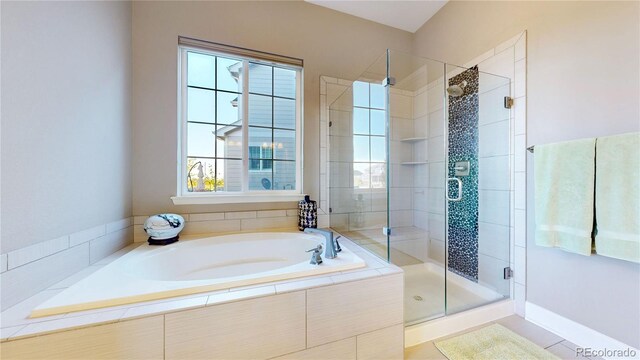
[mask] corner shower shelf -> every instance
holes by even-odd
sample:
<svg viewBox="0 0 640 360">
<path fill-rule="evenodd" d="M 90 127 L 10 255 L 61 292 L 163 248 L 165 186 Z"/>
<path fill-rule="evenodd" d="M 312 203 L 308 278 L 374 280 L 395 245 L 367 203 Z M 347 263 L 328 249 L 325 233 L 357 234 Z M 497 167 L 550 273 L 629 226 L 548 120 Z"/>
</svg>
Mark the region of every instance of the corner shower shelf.
<svg viewBox="0 0 640 360">
<path fill-rule="evenodd" d="M 418 161 L 414 162 L 402 162 L 399 164 L 404 165 L 419 165 L 428 164 L 428 162 L 426 161 Z"/>
<path fill-rule="evenodd" d="M 428 138 L 424 137 L 415 137 L 411 138 L 406 138 L 399 140 L 402 142 L 409 142 L 411 143 L 421 141 L 428 140 Z"/>
</svg>

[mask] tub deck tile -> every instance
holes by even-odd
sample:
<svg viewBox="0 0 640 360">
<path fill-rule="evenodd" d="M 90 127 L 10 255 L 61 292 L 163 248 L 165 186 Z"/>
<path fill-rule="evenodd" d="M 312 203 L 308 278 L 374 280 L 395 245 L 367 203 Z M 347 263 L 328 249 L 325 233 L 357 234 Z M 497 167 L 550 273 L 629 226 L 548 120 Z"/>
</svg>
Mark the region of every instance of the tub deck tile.
<svg viewBox="0 0 640 360">
<path fill-rule="evenodd" d="M 126 311 L 120 319 L 120 321 L 127 320 L 134 318 L 162 313 L 166 313 L 196 308 L 203 307 L 207 304 L 208 296 L 202 296 L 200 297 L 183 299 L 152 304 L 145 306 L 138 306 L 127 309 Z"/>
<path fill-rule="evenodd" d="M 64 318 L 49 321 L 45 321 L 28 325 L 9 338 L 12 339 L 16 339 L 36 334 L 41 335 L 62 330 L 67 330 L 92 326 L 116 322 L 120 319 L 125 312 L 125 309 L 121 309 L 80 316 Z"/>
<path fill-rule="evenodd" d="M 242 300 L 250 299 L 254 298 L 267 296 L 276 294 L 276 290 L 274 285 L 270 285 L 268 286 L 263 286 L 244 290 L 232 291 L 213 295 L 209 296 L 207 301 L 206 306 L 210 306 L 215 305 Z"/>
</svg>

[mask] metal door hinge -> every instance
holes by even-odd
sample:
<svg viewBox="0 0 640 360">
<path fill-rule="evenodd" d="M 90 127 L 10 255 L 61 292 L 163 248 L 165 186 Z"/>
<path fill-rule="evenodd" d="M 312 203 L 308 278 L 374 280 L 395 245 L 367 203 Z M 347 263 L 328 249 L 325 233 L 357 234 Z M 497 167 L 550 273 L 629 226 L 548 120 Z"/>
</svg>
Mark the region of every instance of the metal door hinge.
<svg viewBox="0 0 640 360">
<path fill-rule="evenodd" d="M 504 99 L 504 108 L 510 109 L 513 105 L 514 101 L 513 98 L 509 97 L 510 96 L 505 96 Z"/>
<path fill-rule="evenodd" d="M 329 121 L 329 127 L 332 127 L 332 123 L 333 122 Z"/>
<path fill-rule="evenodd" d="M 329 209 L 329 213 L 332 213 L 332 209 L 331 206 Z"/>
<path fill-rule="evenodd" d="M 510 279 L 513 277 L 513 270 L 509 267 L 505 267 L 503 270 L 503 276 L 505 280 Z"/>
<path fill-rule="evenodd" d="M 391 228 L 387 227 L 383 227 L 383 235 L 390 236 L 391 234 Z"/>
<path fill-rule="evenodd" d="M 387 85 L 394 86 L 396 83 L 396 79 L 393 77 L 385 77 L 387 78 L 383 79 L 382 84 L 384 86 L 389 86 Z"/>
</svg>

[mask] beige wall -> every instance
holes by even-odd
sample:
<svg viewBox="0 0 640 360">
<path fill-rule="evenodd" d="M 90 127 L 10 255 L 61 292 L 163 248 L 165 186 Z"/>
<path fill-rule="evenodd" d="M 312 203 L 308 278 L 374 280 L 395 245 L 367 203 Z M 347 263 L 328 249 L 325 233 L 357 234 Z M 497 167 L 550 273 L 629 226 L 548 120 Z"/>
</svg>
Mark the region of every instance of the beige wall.
<svg viewBox="0 0 640 360">
<path fill-rule="evenodd" d="M 355 78 L 388 47 L 406 51 L 411 49 L 412 34 L 299 1 L 289 2 L 133 2 L 134 87 L 133 92 L 134 149 L 133 153 L 134 173 L 134 215 L 144 215 L 164 211 L 187 213 L 195 212 L 291 208 L 292 203 L 194 206 L 174 206 L 169 198 L 176 193 L 177 125 L 177 40 L 179 35 L 281 54 L 304 59 L 304 117 L 305 125 L 304 148 L 305 155 L 304 174 L 304 191 L 314 199 L 319 198 L 319 76 L 326 75 L 349 79 Z"/>
<path fill-rule="evenodd" d="M 448 3 L 416 33 L 414 47 L 415 54 L 462 64 L 525 29 L 528 35 L 527 144 L 532 145 L 588 137 L 603 136 L 640 130 L 640 124 L 640 54 L 640 2 L 459 2 Z M 531 155 L 528 160 L 528 195 L 527 300 L 637 348 L 640 344 L 640 306 L 640 272 L 638 264 L 598 256 L 586 257 L 533 245 L 534 218 Z"/>
<path fill-rule="evenodd" d="M 2 253 L 131 216 L 131 98 L 131 4 L 123 2 L 3 2 L 1 6 L 1 54 L 2 120 L 1 151 L 2 175 L 1 181 Z"/>
</svg>

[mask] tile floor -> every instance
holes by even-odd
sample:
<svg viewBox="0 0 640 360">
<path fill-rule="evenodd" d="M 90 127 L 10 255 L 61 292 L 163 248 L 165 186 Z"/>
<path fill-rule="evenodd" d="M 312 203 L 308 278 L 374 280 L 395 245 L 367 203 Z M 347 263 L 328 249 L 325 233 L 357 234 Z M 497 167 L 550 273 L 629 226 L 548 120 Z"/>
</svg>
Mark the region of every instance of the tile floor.
<svg viewBox="0 0 640 360">
<path fill-rule="evenodd" d="M 491 323 L 484 324 L 470 329 L 435 340 L 436 341 L 457 336 L 489 325 L 493 323 L 497 323 L 526 338 L 536 344 L 544 348 L 562 359 L 590 359 L 582 356 L 577 356 L 575 351 L 576 345 L 534 324 L 527 321 L 521 317 L 516 315 L 512 315 L 498 320 Z M 421 344 L 405 349 L 405 360 L 445 360 L 447 359 L 436 347 L 433 340 L 425 343 Z"/>
</svg>

